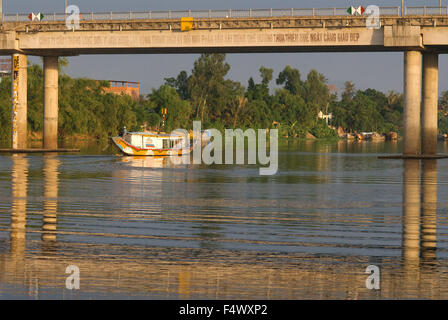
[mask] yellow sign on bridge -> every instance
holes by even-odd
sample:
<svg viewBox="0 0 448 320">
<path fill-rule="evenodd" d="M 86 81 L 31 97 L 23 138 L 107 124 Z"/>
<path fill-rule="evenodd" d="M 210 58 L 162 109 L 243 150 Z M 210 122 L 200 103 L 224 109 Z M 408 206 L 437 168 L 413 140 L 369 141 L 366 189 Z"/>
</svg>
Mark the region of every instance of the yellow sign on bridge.
<svg viewBox="0 0 448 320">
<path fill-rule="evenodd" d="M 188 31 L 193 30 L 193 17 L 182 17 L 181 20 L 181 31 Z"/>
</svg>

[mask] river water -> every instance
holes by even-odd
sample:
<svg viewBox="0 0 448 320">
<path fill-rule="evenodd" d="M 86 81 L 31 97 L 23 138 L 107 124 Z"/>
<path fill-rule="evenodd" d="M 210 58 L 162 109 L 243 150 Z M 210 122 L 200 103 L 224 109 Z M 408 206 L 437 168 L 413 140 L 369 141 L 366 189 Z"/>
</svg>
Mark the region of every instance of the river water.
<svg viewBox="0 0 448 320">
<path fill-rule="evenodd" d="M 397 153 L 401 150 L 400 143 L 283 141 L 280 145 L 278 174 L 260 177 L 258 167 L 253 165 L 175 165 L 166 159 L 148 157 L 138 158 L 118 156 L 111 146 L 84 146 L 79 154 L 58 154 L 0 155 L 0 298 L 47 299 L 135 298 L 141 299 L 341 299 L 448 298 L 448 160 L 381 160 L 378 156 Z M 72 265 L 79 268 L 80 290 L 66 289 L 66 268 Z M 380 273 L 378 290 L 366 288 L 366 268 L 370 265 L 378 266 Z M 448 144 L 440 143 L 439 152 L 448 153 Z"/>
</svg>

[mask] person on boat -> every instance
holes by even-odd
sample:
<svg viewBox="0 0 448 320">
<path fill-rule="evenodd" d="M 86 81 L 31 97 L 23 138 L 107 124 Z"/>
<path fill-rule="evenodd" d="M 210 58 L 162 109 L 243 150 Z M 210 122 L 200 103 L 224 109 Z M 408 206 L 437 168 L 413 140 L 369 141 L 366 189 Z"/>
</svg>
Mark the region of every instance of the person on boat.
<svg viewBox="0 0 448 320">
<path fill-rule="evenodd" d="M 120 131 L 119 136 L 122 137 L 125 135 L 126 135 L 127 132 L 126 127 L 125 128 L 124 126 L 122 131 Z"/>
</svg>

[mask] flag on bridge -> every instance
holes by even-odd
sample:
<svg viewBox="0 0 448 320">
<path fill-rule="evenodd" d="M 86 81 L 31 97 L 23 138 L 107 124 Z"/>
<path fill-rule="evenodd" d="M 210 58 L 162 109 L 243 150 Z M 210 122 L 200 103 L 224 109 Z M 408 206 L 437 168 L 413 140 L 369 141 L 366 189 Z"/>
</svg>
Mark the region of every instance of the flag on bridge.
<svg viewBox="0 0 448 320">
<path fill-rule="evenodd" d="M 350 6 L 347 11 L 350 15 L 354 15 L 358 14 L 359 15 L 363 15 L 364 11 L 365 13 L 365 8 L 361 6 L 357 8 L 356 8 L 352 6 Z"/>
<path fill-rule="evenodd" d="M 365 13 L 365 8 L 361 6 L 357 8 L 357 12 L 359 15 L 363 15 L 364 11 Z"/>
<path fill-rule="evenodd" d="M 28 17 L 31 21 L 42 21 L 42 20 L 44 17 L 45 16 L 41 13 L 36 14 L 32 13 L 30 13 Z"/>
</svg>

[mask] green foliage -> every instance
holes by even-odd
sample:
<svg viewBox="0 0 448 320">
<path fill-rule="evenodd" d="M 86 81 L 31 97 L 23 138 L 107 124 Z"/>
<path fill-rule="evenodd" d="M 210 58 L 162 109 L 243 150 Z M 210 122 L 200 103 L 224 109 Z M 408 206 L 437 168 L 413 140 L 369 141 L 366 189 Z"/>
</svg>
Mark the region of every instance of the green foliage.
<svg viewBox="0 0 448 320">
<path fill-rule="evenodd" d="M 225 62 L 225 54 L 203 54 L 194 62 L 194 66 L 192 73 L 188 81 L 188 86 L 191 96 L 191 101 L 195 109 L 195 118 L 199 119 L 203 122 L 214 122 L 220 118 L 228 100 L 229 96 L 229 80 L 225 81 L 225 77 L 230 69 L 230 65 Z"/>
<path fill-rule="evenodd" d="M 332 97 L 331 96 L 327 84 L 327 80 L 324 76 L 313 69 L 310 71 L 304 84 L 305 92 L 305 100 L 309 108 L 310 112 L 316 117 L 320 110 L 326 109 Z"/>
<path fill-rule="evenodd" d="M 299 70 L 291 68 L 288 64 L 288 66 L 286 66 L 282 72 L 280 72 L 278 77 L 276 81 L 277 85 L 284 85 L 284 88 L 294 95 L 299 95 L 303 96 L 304 92 L 304 85 L 302 81 L 301 80 L 301 76 Z"/>
<path fill-rule="evenodd" d="M 170 86 L 174 88 L 176 88 L 178 94 L 181 99 L 186 100 L 190 99 L 191 96 L 189 87 L 188 86 L 189 77 L 186 71 L 181 71 L 177 77 L 178 78 L 165 78 L 165 84 Z"/>
<path fill-rule="evenodd" d="M 344 85 L 345 85 L 344 91 L 342 92 L 341 99 L 342 101 L 347 102 L 352 100 L 356 92 L 354 83 L 350 81 L 346 81 Z"/>
<path fill-rule="evenodd" d="M 447 110 L 448 108 L 448 91 L 443 91 L 439 99 L 439 109 L 442 110 Z"/>
<path fill-rule="evenodd" d="M 338 138 L 337 133 L 336 131 L 330 128 L 324 120 L 320 120 L 315 123 L 315 125 L 310 129 L 310 133 L 317 138 L 322 139 Z"/>
<path fill-rule="evenodd" d="M 347 81 L 340 99 L 328 89 L 327 80 L 324 75 L 315 70 L 311 70 L 302 82 L 300 70 L 287 66 L 278 74 L 275 82 L 279 87 L 271 92 L 270 85 L 275 76 L 272 69 L 261 66 L 259 70 L 261 82 L 257 83 L 250 77 L 246 88 L 240 83 L 227 78 L 230 66 L 225 60 L 225 54 L 202 54 L 194 63 L 191 72 L 182 71 L 175 77 L 165 79 L 165 84 L 136 101 L 127 95 L 106 94 L 103 89 L 108 83 L 84 78 L 74 79 L 61 72 L 59 79 L 59 136 L 68 136 L 80 134 L 98 138 L 106 138 L 114 135 L 125 126 L 130 130 L 140 130 L 142 126 L 158 130 L 162 128 L 161 108 L 167 108 L 165 131 L 169 131 L 178 128 L 190 129 L 195 118 L 201 120 L 203 128 L 212 127 L 222 130 L 226 128 L 278 128 L 280 136 L 303 137 L 309 132 L 318 138 L 332 138 L 338 136 L 332 127 L 340 126 L 349 132 L 372 131 L 384 132 L 401 130 L 403 120 L 403 95 L 392 91 L 385 93 L 373 89 L 357 90 L 352 82 Z M 43 71 L 38 65 L 30 65 L 28 69 L 28 124 L 30 131 L 37 132 L 42 131 L 43 95 Z M 4 139 L 10 139 L 11 103 L 11 79 L 5 76 L 0 84 L 0 136 Z M 448 90 L 442 94 L 439 103 L 439 123 L 440 132 L 448 132 L 448 117 L 443 115 L 448 109 Z M 326 114 L 332 113 L 331 127 L 317 117 L 320 111 Z M 61 71 L 68 67 L 68 60 L 61 59 Z"/>
<path fill-rule="evenodd" d="M 8 77 L 4 77 L 0 83 L 0 134 L 1 140 L 9 140 L 11 137 L 11 79 Z"/>
<path fill-rule="evenodd" d="M 351 132 L 374 131 L 381 133 L 393 131 L 398 132 L 401 130 L 403 113 L 403 95 L 390 91 L 387 95 L 374 89 L 368 89 L 364 91 L 355 91 L 354 83 L 347 81 L 340 101 L 333 101 L 330 106 L 330 110 L 333 115 L 332 125 L 343 127 L 342 128 Z"/>
<path fill-rule="evenodd" d="M 92 79 L 72 79 L 67 76 L 61 76 L 59 82 L 60 87 L 59 94 L 59 134 L 63 136 L 67 136 L 75 134 L 82 134 L 92 136 L 98 138 L 106 138 L 117 134 L 120 129 L 125 126 L 129 129 L 138 129 L 137 123 L 136 110 L 137 104 L 130 96 L 126 95 L 105 94 L 101 91 L 105 84 Z"/>
<path fill-rule="evenodd" d="M 441 112 L 439 112 L 438 117 L 438 123 L 439 133 L 442 134 L 448 134 L 448 116 Z"/>
<path fill-rule="evenodd" d="M 167 114 L 165 129 L 169 131 L 180 128 L 186 128 L 191 126 L 190 119 L 193 110 L 189 102 L 181 99 L 176 89 L 167 85 L 163 85 L 158 89 L 153 91 L 150 97 L 150 103 L 151 109 L 153 109 L 157 116 L 161 113 L 161 108 L 167 108 Z M 149 119 L 152 123 L 149 125 L 153 125 L 160 122 L 160 117 L 158 118 L 153 115 Z"/>
<path fill-rule="evenodd" d="M 37 65 L 28 66 L 28 93 L 27 91 L 28 99 L 28 109 L 27 113 L 28 121 L 28 126 L 30 130 L 34 132 L 38 132 L 43 130 L 43 73 L 42 68 Z M 63 89 L 63 86 L 59 91 L 59 97 Z M 66 77 L 61 77 L 61 79 L 66 80 Z M 61 80 L 61 84 L 65 83 Z M 7 91 L 11 90 L 8 87 Z"/>
<path fill-rule="evenodd" d="M 59 108 L 58 133 L 60 137 L 64 137 L 79 134 L 97 138 L 107 138 L 116 134 L 124 126 L 130 129 L 138 129 L 137 116 L 139 109 L 139 104 L 127 95 L 104 94 L 102 88 L 108 85 L 108 83 L 89 79 L 73 79 L 62 73 L 59 78 Z M 43 128 L 43 75 L 42 68 L 37 65 L 29 65 L 28 70 L 28 127 L 31 132 L 41 132 Z M 0 84 L 0 133 L 2 140 L 9 139 L 10 133 L 11 101 L 11 78 L 5 77 Z"/>
</svg>

